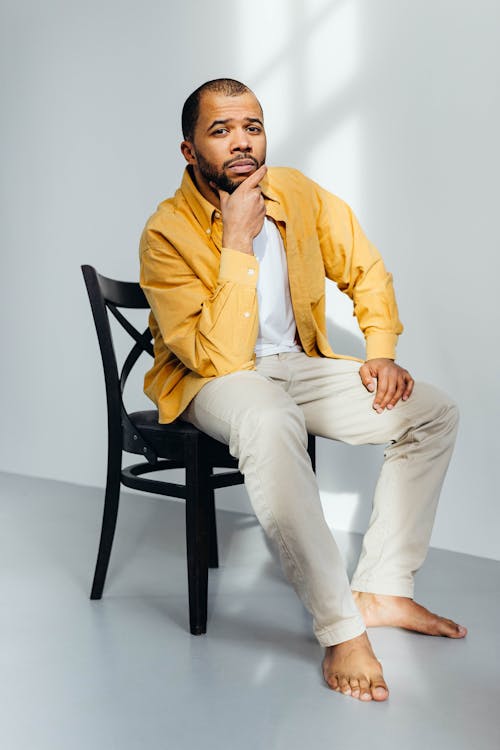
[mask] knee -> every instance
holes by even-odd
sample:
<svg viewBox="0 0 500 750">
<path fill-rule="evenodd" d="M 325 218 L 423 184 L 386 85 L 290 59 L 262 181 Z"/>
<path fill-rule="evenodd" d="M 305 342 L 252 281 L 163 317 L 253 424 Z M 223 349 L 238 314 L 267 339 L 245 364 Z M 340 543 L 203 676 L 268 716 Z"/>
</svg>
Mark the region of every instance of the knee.
<svg viewBox="0 0 500 750">
<path fill-rule="evenodd" d="M 425 383 L 419 383 L 416 387 L 416 393 L 417 397 L 420 401 L 420 415 L 423 423 L 428 421 L 442 425 L 445 432 L 455 436 L 458 427 L 460 414 L 458 406 L 454 400 L 449 397 L 446 393 L 435 387 Z"/>
</svg>

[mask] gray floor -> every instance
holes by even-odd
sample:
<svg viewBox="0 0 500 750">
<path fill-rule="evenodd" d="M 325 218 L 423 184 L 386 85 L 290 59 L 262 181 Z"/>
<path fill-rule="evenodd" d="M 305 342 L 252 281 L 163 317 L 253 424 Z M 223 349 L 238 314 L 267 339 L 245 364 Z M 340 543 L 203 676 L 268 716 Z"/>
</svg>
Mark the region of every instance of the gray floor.
<svg viewBox="0 0 500 750">
<path fill-rule="evenodd" d="M 160 750 L 181 750 L 198 747 L 238 750 L 282 750 L 365 745 L 371 748 L 496 750 L 500 747 L 499 628 L 500 563 L 432 549 L 418 580 L 417 595 L 422 602 L 465 623 L 471 631 L 463 642 L 432 638 L 390 629 L 373 629 L 370 634 L 392 690 L 387 704 L 364 704 L 328 691 L 320 674 L 321 650 L 312 638 L 309 617 L 283 579 L 253 517 L 222 511 L 218 516 L 222 566 L 210 575 L 208 636 L 192 637 L 187 633 L 187 613 L 183 505 L 172 501 L 124 494 L 116 542 L 104 600 L 91 603 L 87 597 L 96 548 L 102 501 L 101 491 L 0 473 L 0 493 L 2 518 L 0 743 L 7 750 Z M 350 564 L 360 543 L 357 535 L 339 534 L 338 540 Z"/>
</svg>

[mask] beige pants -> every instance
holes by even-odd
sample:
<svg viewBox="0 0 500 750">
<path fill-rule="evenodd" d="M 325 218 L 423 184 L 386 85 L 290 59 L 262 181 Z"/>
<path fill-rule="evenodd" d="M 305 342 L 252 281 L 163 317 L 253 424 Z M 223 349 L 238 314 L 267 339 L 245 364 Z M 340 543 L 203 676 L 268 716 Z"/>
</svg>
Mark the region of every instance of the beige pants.
<svg viewBox="0 0 500 750">
<path fill-rule="evenodd" d="M 333 645 L 361 634 L 365 628 L 352 597 L 344 565 L 323 514 L 316 480 L 307 452 L 307 432 L 352 444 L 387 444 L 385 459 L 376 489 L 370 524 L 364 538 L 361 556 L 351 583 L 353 590 L 412 597 L 414 572 L 421 566 L 426 555 L 438 499 L 454 443 L 458 419 L 457 407 L 440 390 L 418 382 L 410 399 L 379 415 L 372 409 L 373 396 L 362 385 L 357 361 L 307 357 L 304 353 L 287 353 L 258 358 L 256 371 L 241 371 L 217 378 L 204 386 L 182 417 L 230 447 L 231 454 L 238 458 L 252 506 L 267 535 L 277 546 L 284 572 L 313 616 L 315 634 L 322 646 Z"/>
</svg>

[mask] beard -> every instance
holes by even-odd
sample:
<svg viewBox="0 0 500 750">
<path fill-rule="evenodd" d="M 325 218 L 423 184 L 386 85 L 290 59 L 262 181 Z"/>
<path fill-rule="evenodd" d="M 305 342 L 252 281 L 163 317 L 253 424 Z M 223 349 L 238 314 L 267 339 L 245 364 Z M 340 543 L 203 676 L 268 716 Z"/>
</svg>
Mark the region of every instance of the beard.
<svg viewBox="0 0 500 750">
<path fill-rule="evenodd" d="M 265 163 L 265 156 L 260 164 L 256 158 L 250 155 L 243 154 L 239 157 L 231 159 L 223 163 L 221 172 L 216 167 L 208 161 L 198 152 L 196 152 L 197 164 L 202 175 L 209 185 L 213 182 L 217 188 L 226 192 L 232 194 L 247 176 L 243 176 L 240 180 L 236 181 L 231 179 L 225 174 L 224 170 L 239 160 L 251 160 L 255 165 L 256 170 Z M 214 193 L 218 195 L 217 190 L 210 186 Z"/>
</svg>

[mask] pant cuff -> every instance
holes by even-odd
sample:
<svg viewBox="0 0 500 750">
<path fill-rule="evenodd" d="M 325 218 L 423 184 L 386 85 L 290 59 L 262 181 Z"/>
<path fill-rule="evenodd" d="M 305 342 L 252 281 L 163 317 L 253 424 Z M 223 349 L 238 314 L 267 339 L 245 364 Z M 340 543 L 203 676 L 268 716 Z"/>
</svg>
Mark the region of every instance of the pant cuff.
<svg viewBox="0 0 500 750">
<path fill-rule="evenodd" d="M 342 621 L 328 627 L 319 629 L 314 628 L 315 635 L 319 643 L 323 647 L 333 646 L 352 639 L 360 635 L 367 630 L 360 615 Z"/>
<path fill-rule="evenodd" d="M 375 594 L 397 596 L 405 597 L 413 599 L 414 595 L 414 583 L 406 579 L 394 580 L 387 580 L 379 579 L 375 580 L 359 579 L 353 578 L 351 582 L 351 590 L 356 591 Z"/>
</svg>

